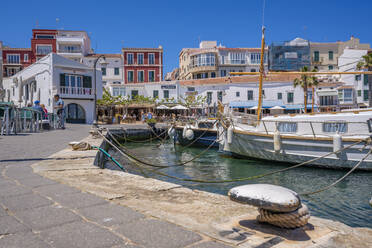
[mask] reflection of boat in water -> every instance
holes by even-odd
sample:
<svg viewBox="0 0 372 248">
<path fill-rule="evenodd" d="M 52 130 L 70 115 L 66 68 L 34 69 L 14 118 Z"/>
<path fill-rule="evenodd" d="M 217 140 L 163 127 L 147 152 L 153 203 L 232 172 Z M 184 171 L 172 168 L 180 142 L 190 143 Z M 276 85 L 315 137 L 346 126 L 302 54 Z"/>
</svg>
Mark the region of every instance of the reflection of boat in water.
<svg viewBox="0 0 372 248">
<path fill-rule="evenodd" d="M 175 138 L 178 144 L 185 146 L 189 145 L 196 146 L 210 146 L 218 148 L 219 144 L 216 140 L 217 138 L 217 122 L 214 120 L 202 120 L 197 122 L 194 124 L 188 124 L 181 126 L 175 126 L 175 131 L 176 133 Z"/>
<path fill-rule="evenodd" d="M 228 127 L 224 124 L 225 133 L 222 135 L 220 149 L 233 155 L 236 155 L 274 161 L 292 163 L 301 163 L 312 159 L 319 158 L 308 165 L 332 168 L 352 168 L 368 153 L 371 148 L 369 145 L 365 147 L 365 142 L 360 142 L 352 147 L 335 154 L 322 158 L 321 157 L 327 154 L 341 149 L 359 141 L 369 138 L 372 133 L 372 110 L 362 111 L 315 114 L 303 115 L 294 115 L 272 116 L 262 118 L 259 122 L 257 126 L 239 123 L 232 119 L 233 126 Z M 372 170 L 372 154 L 357 169 Z"/>
</svg>

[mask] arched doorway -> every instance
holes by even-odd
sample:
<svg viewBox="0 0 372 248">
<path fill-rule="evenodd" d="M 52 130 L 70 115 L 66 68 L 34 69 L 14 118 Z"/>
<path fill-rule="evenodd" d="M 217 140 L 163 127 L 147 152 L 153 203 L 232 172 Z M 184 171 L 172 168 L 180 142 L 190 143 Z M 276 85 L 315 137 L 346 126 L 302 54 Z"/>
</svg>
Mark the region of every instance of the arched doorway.
<svg viewBox="0 0 372 248">
<path fill-rule="evenodd" d="M 85 111 L 81 105 L 73 103 L 71 103 L 67 105 L 66 122 L 71 123 L 86 123 L 86 118 Z"/>
</svg>

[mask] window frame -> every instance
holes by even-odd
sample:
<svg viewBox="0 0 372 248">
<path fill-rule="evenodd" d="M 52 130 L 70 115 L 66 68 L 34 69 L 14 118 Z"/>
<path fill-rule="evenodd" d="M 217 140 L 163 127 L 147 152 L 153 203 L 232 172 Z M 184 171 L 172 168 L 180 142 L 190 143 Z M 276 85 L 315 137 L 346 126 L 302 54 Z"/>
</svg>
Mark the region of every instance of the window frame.
<svg viewBox="0 0 372 248">
<path fill-rule="evenodd" d="M 47 55 L 52 52 L 53 52 L 53 46 L 49 44 L 37 44 L 36 47 L 36 55 Z M 50 47 L 50 52 L 48 53 L 39 53 L 38 50 L 39 47 Z"/>
<path fill-rule="evenodd" d="M 129 65 L 133 65 L 134 63 L 134 54 L 132 53 L 127 53 L 127 64 Z M 131 60 L 130 58 L 131 55 Z"/>
<path fill-rule="evenodd" d="M 127 82 L 128 83 L 133 83 L 134 81 L 134 70 L 128 70 L 127 73 L 127 78 L 126 76 Z M 131 80 L 129 80 L 129 75 L 131 72 L 132 76 Z"/>
<path fill-rule="evenodd" d="M 144 72 L 144 70 L 138 70 L 137 73 L 137 82 L 141 82 L 141 83 L 145 81 L 144 75 L 145 77 Z M 140 72 L 142 75 L 142 81 L 138 80 L 140 79 Z"/>
<path fill-rule="evenodd" d="M 144 53 L 137 53 L 137 65 L 143 65 L 144 63 Z M 142 57 L 141 62 L 140 64 L 140 57 Z"/>
<path fill-rule="evenodd" d="M 148 53 L 148 64 L 150 65 L 154 65 L 155 63 L 155 53 Z M 153 63 L 150 63 L 151 59 L 150 61 L 150 55 L 152 55 L 153 59 Z"/>
</svg>

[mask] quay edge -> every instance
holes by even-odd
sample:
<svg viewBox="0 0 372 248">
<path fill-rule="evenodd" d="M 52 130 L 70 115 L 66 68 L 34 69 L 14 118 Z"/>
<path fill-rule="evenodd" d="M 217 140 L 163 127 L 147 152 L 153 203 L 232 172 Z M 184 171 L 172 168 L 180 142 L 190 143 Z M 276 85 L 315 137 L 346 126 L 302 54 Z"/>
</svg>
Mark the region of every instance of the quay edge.
<svg viewBox="0 0 372 248">
<path fill-rule="evenodd" d="M 258 213 L 256 208 L 230 201 L 228 197 L 198 190 L 194 190 L 175 184 L 118 171 L 114 171 L 106 169 L 102 170 L 93 165 L 94 157 L 98 154 L 95 150 L 77 152 L 67 148 L 54 154 L 50 158 L 65 158 L 57 160 L 44 160 L 33 165 L 34 171 L 46 177 L 96 195 L 114 203 L 128 207 L 137 211 L 148 217 L 160 219 L 173 223 L 200 234 L 204 240 L 213 240 L 236 247 L 256 247 L 261 245 L 268 247 L 372 247 L 372 228 L 353 228 L 339 222 L 311 216 L 308 226 L 292 230 L 278 228 L 268 225 L 258 224 L 255 220 Z M 88 137 L 82 140 L 99 147 L 104 140 Z"/>
</svg>

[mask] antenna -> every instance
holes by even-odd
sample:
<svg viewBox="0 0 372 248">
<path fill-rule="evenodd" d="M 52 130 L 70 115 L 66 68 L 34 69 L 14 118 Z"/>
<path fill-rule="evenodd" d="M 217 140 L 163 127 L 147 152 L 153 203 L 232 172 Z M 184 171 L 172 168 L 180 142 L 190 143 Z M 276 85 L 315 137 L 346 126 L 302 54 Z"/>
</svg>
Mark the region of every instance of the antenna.
<svg viewBox="0 0 372 248">
<path fill-rule="evenodd" d="M 39 24 L 38 20 L 36 20 L 36 24 L 35 27 L 38 28 L 39 28 Z"/>
<path fill-rule="evenodd" d="M 58 29 L 58 28 L 59 24 L 58 26 L 60 19 L 58 18 L 56 18 L 56 29 Z"/>
</svg>

